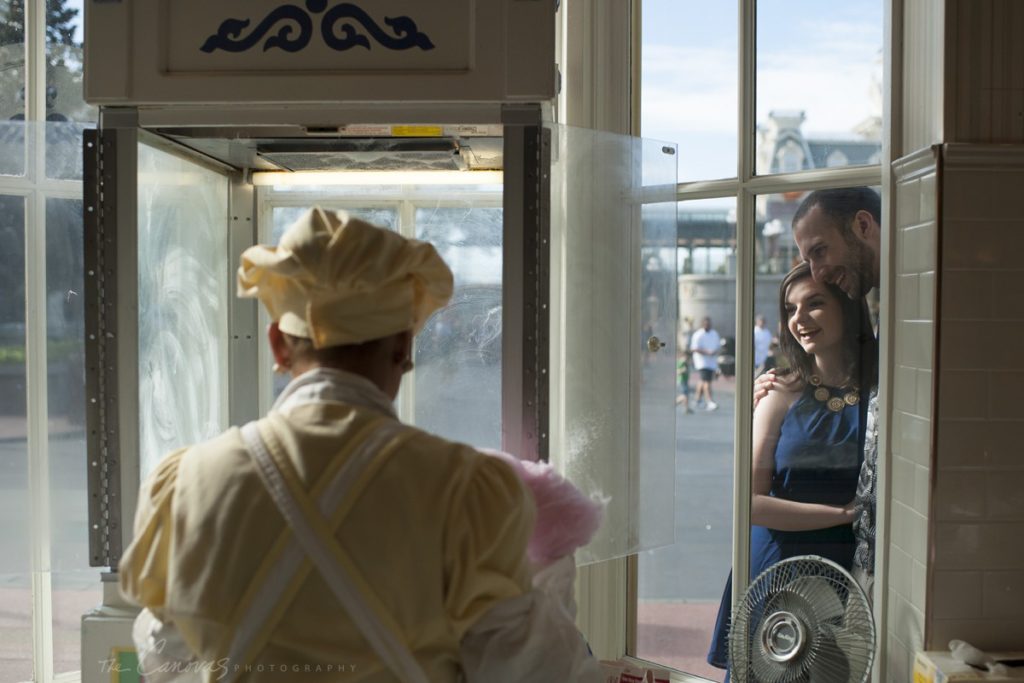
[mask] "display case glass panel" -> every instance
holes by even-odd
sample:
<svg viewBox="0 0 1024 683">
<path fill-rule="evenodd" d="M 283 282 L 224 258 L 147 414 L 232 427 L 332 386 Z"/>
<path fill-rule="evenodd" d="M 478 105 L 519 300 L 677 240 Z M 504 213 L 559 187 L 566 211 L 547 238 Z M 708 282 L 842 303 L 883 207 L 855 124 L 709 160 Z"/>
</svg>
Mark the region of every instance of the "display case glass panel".
<svg viewBox="0 0 1024 683">
<path fill-rule="evenodd" d="M 552 342 L 552 435 L 549 459 L 586 491 L 607 501 L 605 522 L 590 545 L 580 551 L 576 561 L 586 563 L 622 556 L 644 549 L 672 543 L 674 530 L 675 427 L 676 233 L 676 150 L 675 145 L 560 125 L 552 130 Z"/>
<path fill-rule="evenodd" d="M 228 297 L 235 295 L 228 276 L 228 182 L 225 176 L 182 157 L 148 144 L 138 145 L 138 292 L 140 472 L 143 478 L 163 456 L 174 449 L 213 437 L 227 427 L 228 405 Z"/>
</svg>

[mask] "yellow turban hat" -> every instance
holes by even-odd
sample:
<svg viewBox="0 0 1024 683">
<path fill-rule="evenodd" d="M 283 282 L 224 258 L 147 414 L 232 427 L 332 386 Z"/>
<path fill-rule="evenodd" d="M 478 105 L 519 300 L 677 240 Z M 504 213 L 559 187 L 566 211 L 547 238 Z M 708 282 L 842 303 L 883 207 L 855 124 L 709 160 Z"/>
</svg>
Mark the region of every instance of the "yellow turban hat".
<svg viewBox="0 0 1024 683">
<path fill-rule="evenodd" d="M 258 297 L 282 332 L 311 340 L 316 348 L 355 344 L 392 335 L 408 330 L 419 331 L 431 313 L 447 304 L 453 292 L 453 275 L 430 243 L 405 238 L 392 231 L 377 227 L 342 212 L 331 212 L 315 207 L 307 212 L 287 229 L 277 247 L 257 245 L 244 251 L 238 273 L 238 296 L 245 298 Z"/>
</svg>

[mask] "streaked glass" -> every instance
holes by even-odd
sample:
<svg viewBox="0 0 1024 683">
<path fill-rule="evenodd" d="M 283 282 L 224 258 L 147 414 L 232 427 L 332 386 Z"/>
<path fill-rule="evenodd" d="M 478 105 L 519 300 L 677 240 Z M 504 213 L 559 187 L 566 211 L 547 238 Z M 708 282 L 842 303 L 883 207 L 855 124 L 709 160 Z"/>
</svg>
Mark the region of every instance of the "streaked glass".
<svg viewBox="0 0 1024 683">
<path fill-rule="evenodd" d="M 228 355 L 227 299 L 235 294 L 229 282 L 227 257 L 228 179 L 191 161 L 142 143 L 138 149 L 138 225 L 140 464 L 142 478 L 169 451 L 217 435 L 228 425 L 227 391 Z"/>
<path fill-rule="evenodd" d="M 676 224 L 675 208 L 676 148 L 671 144 L 555 125 L 552 129 L 552 261 L 551 460 L 585 491 L 607 498 L 606 519 L 594 540 L 577 554 L 578 563 L 599 561 L 672 542 L 675 468 L 674 370 L 676 306 L 674 289 Z"/>
<path fill-rule="evenodd" d="M 449 305 L 432 316 L 416 339 L 412 421 L 418 426 L 448 438 L 482 447 L 499 448 L 501 444 L 501 371 L 503 214 L 499 196 L 483 202 L 441 203 L 415 208 L 415 235 L 419 239 L 431 242 L 452 269 L 455 279 L 455 291 Z"/>
</svg>

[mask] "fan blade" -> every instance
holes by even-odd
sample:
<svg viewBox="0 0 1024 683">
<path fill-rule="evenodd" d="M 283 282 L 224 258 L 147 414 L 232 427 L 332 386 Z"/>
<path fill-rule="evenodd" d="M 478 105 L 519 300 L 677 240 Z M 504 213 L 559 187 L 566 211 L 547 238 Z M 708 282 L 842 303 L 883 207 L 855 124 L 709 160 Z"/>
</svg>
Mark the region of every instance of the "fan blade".
<svg viewBox="0 0 1024 683">
<path fill-rule="evenodd" d="M 803 576 L 795 579 L 785 586 L 786 590 L 796 593 L 807 600 L 814 612 L 816 618 L 821 622 L 838 619 L 844 615 L 844 604 L 833 585 L 829 580 L 823 578 L 811 576 Z"/>
<path fill-rule="evenodd" d="M 847 683 L 850 679 L 850 667 L 847 657 L 830 632 L 822 629 L 818 634 L 809 657 L 810 661 L 809 672 L 809 683 Z"/>
<path fill-rule="evenodd" d="M 769 659 L 760 652 L 755 650 L 750 659 L 750 673 L 753 677 L 748 679 L 748 683 L 777 683 L 790 680 L 787 676 L 788 670 L 787 666 Z"/>
<path fill-rule="evenodd" d="M 825 629 L 831 629 L 831 636 L 837 646 L 845 655 L 849 669 L 848 682 L 853 683 L 861 683 L 867 679 L 874 656 L 874 644 L 869 638 L 867 634 L 860 633 L 853 629 L 841 628 L 835 628 L 826 625 Z"/>
</svg>

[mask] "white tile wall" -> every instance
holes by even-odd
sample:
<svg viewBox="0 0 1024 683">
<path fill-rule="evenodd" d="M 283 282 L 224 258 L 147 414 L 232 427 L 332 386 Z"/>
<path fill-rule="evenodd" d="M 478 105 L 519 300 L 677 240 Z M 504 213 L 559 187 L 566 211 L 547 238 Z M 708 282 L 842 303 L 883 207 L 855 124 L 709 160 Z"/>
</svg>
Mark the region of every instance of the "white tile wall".
<svg viewBox="0 0 1024 683">
<path fill-rule="evenodd" d="M 895 338 L 890 450 L 889 586 L 884 680 L 901 683 L 910 679 L 908 659 L 918 647 L 944 648 L 951 638 L 963 638 L 988 649 L 1024 649 L 1024 397 L 1024 190 L 1024 70 L 1018 68 L 1024 58 L 1024 3 L 1019 0 L 904 0 L 902 18 L 902 93 L 896 100 L 897 154 L 910 154 L 893 164 L 896 208 L 893 240 L 895 248 L 892 301 Z M 920 518 L 927 518 L 930 547 L 922 561 L 912 556 L 910 532 Z M 943 142 L 940 174 L 923 174 L 917 162 L 932 143 Z M 937 358 L 926 358 L 913 323 L 933 321 Z M 906 595 L 908 562 L 912 572 L 927 572 L 927 581 L 911 580 L 911 595 Z M 1002 142 L 1019 145 L 961 144 Z"/>
<path fill-rule="evenodd" d="M 932 593 L 928 596 L 929 646 L 942 648 L 950 638 L 961 638 L 987 649 L 1024 649 L 1024 505 L 1024 401 L 1020 399 L 1024 376 L 1024 192 L 1024 148 L 1007 146 L 949 145 L 943 150 L 941 246 L 939 342 L 936 450 L 933 499 Z"/>
<path fill-rule="evenodd" d="M 929 154 L 917 154 L 912 160 L 896 164 L 897 174 L 896 194 L 897 220 L 895 242 L 900 253 L 896 256 L 895 289 L 893 295 L 895 328 L 892 340 L 895 362 L 893 382 L 892 421 L 888 550 L 887 644 L 886 681 L 908 681 L 913 654 L 923 646 L 926 620 L 930 485 L 932 456 L 932 399 L 934 376 L 935 273 L 938 267 L 935 157 Z"/>
</svg>

